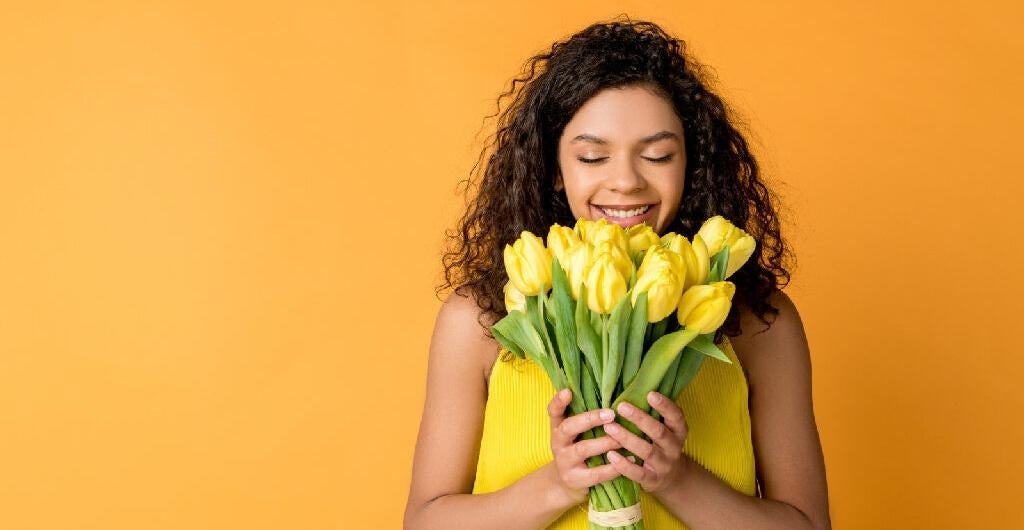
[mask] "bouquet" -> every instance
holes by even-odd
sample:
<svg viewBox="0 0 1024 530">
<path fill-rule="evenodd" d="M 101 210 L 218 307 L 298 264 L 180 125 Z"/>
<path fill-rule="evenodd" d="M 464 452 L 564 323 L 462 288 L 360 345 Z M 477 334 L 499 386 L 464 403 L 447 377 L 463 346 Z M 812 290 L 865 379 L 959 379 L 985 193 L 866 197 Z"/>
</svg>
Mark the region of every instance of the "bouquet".
<svg viewBox="0 0 1024 530">
<path fill-rule="evenodd" d="M 504 287 L 507 315 L 490 328 L 497 341 L 520 358 L 528 357 L 545 370 L 557 392 L 567 387 L 572 391 L 571 415 L 607 407 L 615 410 L 623 400 L 646 412 L 652 410 L 645 397 L 653 389 L 675 400 L 698 371 L 705 356 L 729 363 L 728 357 L 714 344 L 713 336 L 728 315 L 736 285 L 726 280 L 750 258 L 756 244 L 751 236 L 721 216 L 714 216 L 706 221 L 691 241 L 675 232 L 660 236 L 649 226 L 641 223 L 625 229 L 602 218 L 597 221 L 579 219 L 574 228 L 552 224 L 546 242 L 528 230 L 504 250 L 504 264 L 509 279 Z M 589 493 L 590 529 L 616 528 L 643 530 L 638 483 L 621 475 L 612 480 L 591 486 Z M 635 434 L 651 441 L 635 424 L 617 415 L 615 420 Z M 606 455 L 588 458 L 589 468 L 607 464 Z M 603 428 L 597 427 L 581 435 L 586 439 L 603 436 Z M 623 448 L 626 457 L 632 456 L 639 466 L 643 461 Z"/>
</svg>

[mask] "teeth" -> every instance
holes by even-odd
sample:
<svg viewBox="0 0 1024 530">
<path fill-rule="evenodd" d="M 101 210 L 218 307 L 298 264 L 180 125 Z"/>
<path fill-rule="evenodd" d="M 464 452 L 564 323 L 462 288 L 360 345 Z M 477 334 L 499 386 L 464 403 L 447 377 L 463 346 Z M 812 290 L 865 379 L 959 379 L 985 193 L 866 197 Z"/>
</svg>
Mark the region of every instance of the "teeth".
<svg viewBox="0 0 1024 530">
<path fill-rule="evenodd" d="M 608 216 L 620 218 L 627 218 L 641 214 L 647 211 L 651 207 L 649 205 L 631 210 L 613 210 L 602 207 L 597 207 Z"/>
</svg>

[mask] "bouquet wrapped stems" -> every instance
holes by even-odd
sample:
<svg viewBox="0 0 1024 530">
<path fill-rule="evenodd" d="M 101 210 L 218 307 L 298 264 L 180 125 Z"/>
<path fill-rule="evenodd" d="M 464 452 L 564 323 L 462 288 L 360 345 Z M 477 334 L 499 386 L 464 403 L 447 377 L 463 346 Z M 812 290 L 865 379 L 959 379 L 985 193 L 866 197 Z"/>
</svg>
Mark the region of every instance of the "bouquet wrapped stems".
<svg viewBox="0 0 1024 530">
<path fill-rule="evenodd" d="M 504 257 L 509 280 L 505 287 L 507 315 L 491 327 L 495 339 L 517 356 L 530 358 L 544 369 L 557 392 L 566 387 L 573 393 L 569 407 L 573 415 L 606 407 L 614 410 L 625 400 L 644 412 L 651 412 L 646 395 L 654 389 L 675 401 L 697 372 L 706 356 L 730 363 L 711 338 L 728 314 L 736 286 L 725 280 L 753 253 L 753 238 L 718 215 L 708 220 L 691 242 L 675 233 L 659 236 L 643 223 L 626 229 L 608 222 L 579 220 L 574 230 L 554 224 L 549 232 L 547 248 L 541 239 L 525 230 L 513 245 L 506 245 Z M 644 526 L 639 505 L 641 485 L 622 475 L 590 487 L 588 520 L 591 530 L 616 529 L 642 530 Z M 638 437 L 651 441 L 638 426 L 619 416 L 615 420 Z M 609 464 L 606 454 L 587 458 L 588 468 Z M 580 435 L 584 440 L 605 436 L 604 427 L 596 427 Z M 642 460 L 623 448 L 619 452 L 642 466 Z"/>
</svg>

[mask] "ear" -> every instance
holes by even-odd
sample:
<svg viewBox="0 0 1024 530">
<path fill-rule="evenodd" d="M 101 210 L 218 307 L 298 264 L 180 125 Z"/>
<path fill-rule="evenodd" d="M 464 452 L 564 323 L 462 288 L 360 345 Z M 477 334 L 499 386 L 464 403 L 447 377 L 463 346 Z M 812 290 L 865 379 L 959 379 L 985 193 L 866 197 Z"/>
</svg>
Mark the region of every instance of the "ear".
<svg viewBox="0 0 1024 530">
<path fill-rule="evenodd" d="M 556 175 L 554 184 L 553 186 L 555 191 L 559 192 L 563 190 L 564 188 L 561 175 L 560 173 Z"/>
</svg>

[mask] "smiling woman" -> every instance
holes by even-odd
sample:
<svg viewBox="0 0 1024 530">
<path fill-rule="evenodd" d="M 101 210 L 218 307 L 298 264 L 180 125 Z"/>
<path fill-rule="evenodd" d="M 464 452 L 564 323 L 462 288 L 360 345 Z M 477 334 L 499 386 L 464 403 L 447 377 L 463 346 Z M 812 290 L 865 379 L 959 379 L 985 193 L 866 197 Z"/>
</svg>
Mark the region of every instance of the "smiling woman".
<svg viewBox="0 0 1024 530">
<path fill-rule="evenodd" d="M 405 518 L 405 528 L 518 528 L 587 529 L 587 488 L 623 475 L 642 485 L 641 501 L 650 529 L 755 528 L 830 529 L 824 466 L 811 404 L 809 351 L 796 307 L 780 289 L 789 282 L 788 250 L 780 231 L 774 195 L 762 180 L 743 135 L 734 127 L 725 103 L 711 89 L 700 65 L 686 53 L 684 43 L 650 22 L 625 20 L 592 25 L 527 61 L 524 76 L 512 84 L 510 105 L 500 115 L 492 152 L 480 154 L 482 177 L 468 182 L 477 186 L 444 257 L 445 281 L 438 291 L 453 288 L 438 313 L 429 353 L 427 388 Z M 566 395 L 556 393 L 542 370 L 501 352 L 488 327 L 506 315 L 504 249 L 525 231 L 545 235 L 553 223 L 572 227 L 578 219 L 602 219 L 627 227 L 646 222 L 658 235 L 673 232 L 691 239 L 705 220 L 721 215 L 757 240 L 749 261 L 730 278 L 736 287 L 728 317 L 713 338 L 734 363 L 704 367 L 678 400 L 648 396 L 665 423 L 636 410 L 596 410 L 565 417 Z M 581 433 L 614 420 L 615 414 L 624 414 L 649 435 L 651 443 L 623 430 L 576 441 Z M 621 447 L 658 465 L 642 467 L 611 454 Z M 609 452 L 610 463 L 589 468 L 586 458 Z"/>
</svg>

